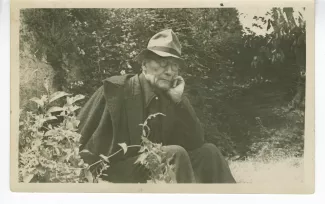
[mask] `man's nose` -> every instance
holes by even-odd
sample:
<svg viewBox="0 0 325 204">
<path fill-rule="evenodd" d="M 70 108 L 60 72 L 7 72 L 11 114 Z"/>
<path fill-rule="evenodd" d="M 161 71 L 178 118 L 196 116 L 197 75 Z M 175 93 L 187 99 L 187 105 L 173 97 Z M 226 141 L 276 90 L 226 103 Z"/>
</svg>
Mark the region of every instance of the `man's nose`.
<svg viewBox="0 0 325 204">
<path fill-rule="evenodd" d="M 172 68 L 169 64 L 166 68 L 165 74 L 169 76 L 171 76 L 173 72 L 172 69 Z"/>
</svg>

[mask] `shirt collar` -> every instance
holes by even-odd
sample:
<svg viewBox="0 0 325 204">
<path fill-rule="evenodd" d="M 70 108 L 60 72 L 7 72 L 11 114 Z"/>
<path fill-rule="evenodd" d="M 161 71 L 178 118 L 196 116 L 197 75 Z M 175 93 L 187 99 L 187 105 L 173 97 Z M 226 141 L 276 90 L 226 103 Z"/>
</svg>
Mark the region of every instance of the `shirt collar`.
<svg viewBox="0 0 325 204">
<path fill-rule="evenodd" d="M 150 84 L 145 77 L 143 73 L 141 73 L 139 77 L 143 92 L 145 102 L 146 106 L 145 107 L 147 108 L 152 100 L 153 98 L 157 97 L 156 93 L 153 90 L 153 89 Z"/>
</svg>

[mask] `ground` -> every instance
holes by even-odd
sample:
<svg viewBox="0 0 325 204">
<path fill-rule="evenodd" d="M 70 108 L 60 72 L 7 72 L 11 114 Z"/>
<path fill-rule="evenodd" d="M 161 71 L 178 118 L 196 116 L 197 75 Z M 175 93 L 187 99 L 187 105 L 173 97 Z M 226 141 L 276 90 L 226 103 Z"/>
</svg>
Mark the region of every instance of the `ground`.
<svg viewBox="0 0 325 204">
<path fill-rule="evenodd" d="M 263 161 L 258 159 L 250 158 L 244 161 L 233 161 L 229 162 L 230 167 L 234 177 L 238 183 L 283 183 L 303 183 L 303 169 L 304 171 L 303 164 L 303 158 L 291 157 L 286 158 L 269 160 L 267 161 Z"/>
</svg>

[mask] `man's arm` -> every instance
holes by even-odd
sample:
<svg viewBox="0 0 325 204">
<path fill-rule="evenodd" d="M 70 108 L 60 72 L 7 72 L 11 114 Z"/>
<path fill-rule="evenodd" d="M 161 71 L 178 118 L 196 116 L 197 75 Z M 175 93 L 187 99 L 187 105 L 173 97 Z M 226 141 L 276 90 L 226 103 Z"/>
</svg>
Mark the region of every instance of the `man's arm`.
<svg viewBox="0 0 325 204">
<path fill-rule="evenodd" d="M 201 126 L 199 119 L 198 119 L 194 110 L 186 96 L 182 93 L 184 92 L 185 82 L 181 76 L 177 76 L 174 80 L 173 88 L 169 89 L 167 92 L 171 99 L 176 105 L 175 115 L 176 119 L 176 123 L 175 124 L 173 133 L 173 137 L 176 143 L 182 146 L 188 150 L 192 150 L 197 148 L 203 145 L 204 141 L 204 136 L 203 129 Z"/>
<path fill-rule="evenodd" d="M 176 138 L 177 137 L 182 141 L 179 141 L 186 150 L 192 150 L 197 148 L 203 145 L 204 141 L 204 132 L 199 120 L 197 117 L 195 112 L 187 97 L 186 96 L 182 96 L 182 100 L 176 105 L 176 109 L 175 113 L 176 121 L 174 133 Z"/>
</svg>

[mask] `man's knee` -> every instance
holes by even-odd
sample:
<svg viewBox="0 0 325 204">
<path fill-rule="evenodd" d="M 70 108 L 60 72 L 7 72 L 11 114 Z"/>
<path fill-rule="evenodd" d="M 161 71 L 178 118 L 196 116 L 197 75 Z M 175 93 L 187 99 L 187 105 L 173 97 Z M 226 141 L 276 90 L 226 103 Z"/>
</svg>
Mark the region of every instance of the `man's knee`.
<svg viewBox="0 0 325 204">
<path fill-rule="evenodd" d="M 187 151 L 182 147 L 178 145 L 167 145 L 169 146 L 165 146 L 164 145 L 163 150 L 168 154 L 166 155 L 173 156 L 176 158 L 189 158 Z"/>
<path fill-rule="evenodd" d="M 166 146 L 163 146 L 163 150 L 168 153 L 172 154 L 185 155 L 187 154 L 187 151 L 182 147 L 178 145 L 170 145 Z"/>
<path fill-rule="evenodd" d="M 195 168 L 199 169 L 201 177 L 201 181 L 204 182 L 211 182 L 230 183 L 234 183 L 235 181 L 233 177 L 229 168 L 228 164 L 221 153 L 221 152 L 215 145 L 210 143 L 207 143 L 203 145 L 192 154 L 192 159 L 194 162 Z"/>
<path fill-rule="evenodd" d="M 209 164 L 211 164 L 211 162 L 215 162 L 219 163 L 224 161 L 224 157 L 218 147 L 211 143 L 204 143 L 201 148 L 200 147 L 197 153 L 197 154 L 201 155 L 198 157 L 202 158 L 202 163 L 203 161 Z"/>
<path fill-rule="evenodd" d="M 206 156 L 221 155 L 221 152 L 219 150 L 214 144 L 210 143 L 206 143 L 202 145 L 201 149 L 201 153 Z"/>
</svg>

